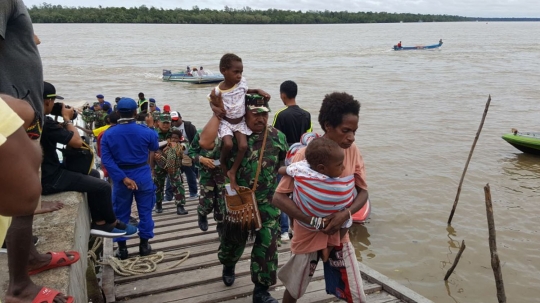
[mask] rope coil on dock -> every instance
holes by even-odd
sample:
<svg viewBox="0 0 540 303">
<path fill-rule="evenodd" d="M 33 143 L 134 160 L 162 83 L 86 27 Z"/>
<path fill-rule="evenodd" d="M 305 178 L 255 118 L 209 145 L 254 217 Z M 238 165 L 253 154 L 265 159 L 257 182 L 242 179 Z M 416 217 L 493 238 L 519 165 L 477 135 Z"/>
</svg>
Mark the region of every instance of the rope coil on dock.
<svg viewBox="0 0 540 303">
<path fill-rule="evenodd" d="M 116 273 L 122 276 L 132 276 L 156 272 L 158 263 L 162 262 L 166 255 L 169 256 L 181 256 L 181 259 L 169 266 L 161 270 L 167 270 L 175 267 L 179 265 L 189 258 L 190 251 L 186 251 L 174 254 L 170 253 L 165 254 L 164 252 L 160 251 L 154 254 L 142 257 L 138 256 L 124 260 L 121 260 L 115 257 L 111 257 L 107 260 L 100 261 L 97 256 L 96 252 L 103 243 L 103 238 L 97 238 L 92 247 L 88 252 L 88 259 L 95 264 L 106 265 L 111 266 Z"/>
</svg>

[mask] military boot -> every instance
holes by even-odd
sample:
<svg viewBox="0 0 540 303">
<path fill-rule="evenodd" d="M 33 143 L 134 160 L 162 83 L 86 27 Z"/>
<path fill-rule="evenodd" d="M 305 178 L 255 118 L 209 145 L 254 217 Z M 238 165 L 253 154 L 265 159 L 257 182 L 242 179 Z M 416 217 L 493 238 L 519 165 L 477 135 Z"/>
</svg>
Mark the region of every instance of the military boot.
<svg viewBox="0 0 540 303">
<path fill-rule="evenodd" d="M 158 213 L 162 213 L 163 211 L 162 202 L 157 202 L 155 208 L 155 212 Z"/>
<path fill-rule="evenodd" d="M 223 265 L 222 278 L 223 281 L 226 286 L 232 286 L 235 280 L 235 266 L 227 266 Z"/>
<path fill-rule="evenodd" d="M 277 302 L 279 301 L 272 297 L 268 291 L 269 286 L 267 286 L 257 283 L 255 283 L 255 287 L 253 293 L 253 303 L 279 303 Z"/>
</svg>

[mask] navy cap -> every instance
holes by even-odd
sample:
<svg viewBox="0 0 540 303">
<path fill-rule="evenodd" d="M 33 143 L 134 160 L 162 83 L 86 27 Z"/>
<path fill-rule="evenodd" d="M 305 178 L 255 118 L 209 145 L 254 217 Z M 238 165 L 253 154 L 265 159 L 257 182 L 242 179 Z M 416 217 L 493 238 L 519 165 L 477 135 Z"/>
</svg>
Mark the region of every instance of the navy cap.
<svg viewBox="0 0 540 303">
<path fill-rule="evenodd" d="M 154 103 L 157 101 L 153 98 L 151 98 L 150 97 L 149 102 Z"/>
<path fill-rule="evenodd" d="M 104 98 L 104 95 L 100 94 L 96 95 L 96 98 Z"/>
<path fill-rule="evenodd" d="M 137 109 L 138 108 L 137 103 L 134 99 L 124 97 L 119 100 L 117 106 L 117 111 L 122 112 L 132 112 L 132 111 Z"/>
</svg>

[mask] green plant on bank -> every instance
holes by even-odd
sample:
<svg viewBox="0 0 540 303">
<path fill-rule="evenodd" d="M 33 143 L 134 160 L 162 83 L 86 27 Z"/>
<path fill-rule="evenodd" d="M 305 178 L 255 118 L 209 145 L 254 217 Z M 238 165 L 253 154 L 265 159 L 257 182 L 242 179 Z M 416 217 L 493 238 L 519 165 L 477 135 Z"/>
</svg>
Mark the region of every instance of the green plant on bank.
<svg viewBox="0 0 540 303">
<path fill-rule="evenodd" d="M 200 9 L 196 6 L 189 10 L 183 9 L 166 9 L 144 6 L 127 8 L 123 7 L 69 7 L 44 3 L 39 6 L 32 6 L 29 10 L 33 23 L 154 23 L 177 24 L 322 24 L 345 23 L 384 23 L 415 22 L 421 21 L 426 22 L 433 22 L 468 21 L 478 19 L 466 17 L 446 15 L 428 15 L 404 13 L 370 12 L 354 12 L 342 11 L 338 12 L 328 11 L 297 11 L 272 9 L 264 10 L 255 10 L 248 7 L 236 9 L 227 6 L 222 10 Z"/>
</svg>

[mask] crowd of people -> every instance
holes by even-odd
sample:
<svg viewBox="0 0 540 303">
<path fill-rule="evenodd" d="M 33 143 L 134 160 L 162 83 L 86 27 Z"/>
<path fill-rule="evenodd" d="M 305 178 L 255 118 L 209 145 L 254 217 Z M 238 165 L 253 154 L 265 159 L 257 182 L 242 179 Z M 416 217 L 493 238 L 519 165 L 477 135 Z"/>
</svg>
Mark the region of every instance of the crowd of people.
<svg viewBox="0 0 540 303">
<path fill-rule="evenodd" d="M 39 196 L 66 191 L 86 192 L 91 219 L 90 234 L 114 238 L 118 248 L 114 256 L 120 259 L 128 258 L 127 237 L 137 233 L 139 238 L 139 256 L 153 254 L 150 241 L 154 236 L 153 212 L 162 213 L 164 200 L 175 201 L 177 215 L 185 215 L 186 194 L 183 184 L 185 175 L 191 198 L 199 197 L 197 212 L 199 229 L 208 231 L 208 215 L 213 213 L 220 242 L 217 257 L 223 266 L 222 279 L 226 286 L 234 285 L 236 263 L 240 260 L 249 238 L 254 238 L 250 261 L 251 279 L 253 283 L 253 302 L 277 303 L 268 290 L 280 279 L 286 287 L 283 303 L 296 302 L 305 292 L 321 256 L 326 262 L 332 251 L 339 249 L 342 260 L 346 300 L 350 302 L 366 302 L 353 246 L 347 232 L 353 214 L 363 208 L 368 198 L 363 159 L 354 142 L 359 120 L 360 103 L 349 94 L 334 92 L 323 97 L 318 119 L 323 135 L 312 134 L 311 114 L 296 104 L 297 84 L 289 80 L 280 85 L 280 97 L 285 107 L 275 113 L 273 124 L 269 125 L 270 95 L 261 89 L 250 89 L 243 75 L 243 60 L 235 54 L 224 54 L 218 67 L 225 80 L 208 94 L 210 119 L 200 131 L 167 104 L 159 108 L 155 99 L 146 99 L 144 93 L 138 93 L 138 101 L 127 97 L 116 98 L 114 106 L 98 93 L 95 103 L 78 111 L 61 102 L 54 85 L 43 81 L 42 65 L 28 12 L 21 0 L 0 1 L 0 10 L 10 12 L 0 19 L 0 168 L 6 172 L 19 172 L 0 176 L 3 198 L 0 204 L 0 243 L 6 238 L 10 279 L 5 302 L 73 302 L 73 298 L 52 289 L 35 285 L 28 275 L 78 262 L 81 252 L 71 251 L 40 254 L 35 247 L 32 232 L 33 215 L 43 211 Z M 95 139 L 106 181 L 96 169 L 78 173 L 67 168 L 56 152 L 58 143 L 76 150 L 84 147 L 85 143 L 78 130 Z M 252 190 L 259 226 L 233 233 L 229 199 L 247 188 Z M 310 184 L 322 187 L 335 180 L 347 184 L 334 193 L 332 199 L 306 189 Z M 289 240 L 291 233 L 291 257 L 278 272 L 278 247 L 280 241 Z M 78 129 L 72 123 L 79 113 L 87 125 Z M 130 224 L 134 200 L 138 213 L 138 223 Z M 45 206 L 46 212 L 62 209 L 62 203 Z M 313 205 L 326 209 L 316 212 L 312 211 Z M 225 194 L 228 182 L 233 193 Z M 50 116 L 62 117 L 62 123 Z"/>
</svg>

